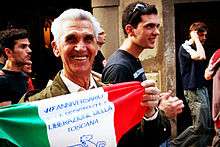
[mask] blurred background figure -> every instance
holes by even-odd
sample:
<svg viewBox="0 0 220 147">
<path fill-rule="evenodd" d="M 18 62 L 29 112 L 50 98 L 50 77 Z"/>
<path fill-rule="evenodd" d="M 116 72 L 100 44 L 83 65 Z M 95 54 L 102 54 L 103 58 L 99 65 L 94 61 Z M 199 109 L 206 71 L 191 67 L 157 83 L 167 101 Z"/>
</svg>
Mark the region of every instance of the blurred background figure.
<svg viewBox="0 0 220 147">
<path fill-rule="evenodd" d="M 23 66 L 23 72 L 27 74 L 28 78 L 27 82 L 28 84 L 28 91 L 31 91 L 35 89 L 34 86 L 32 79 L 32 62 L 30 62 L 26 64 Z"/>
<path fill-rule="evenodd" d="M 213 79 L 213 85 L 212 102 L 212 118 L 214 122 L 215 130 L 215 135 L 213 139 L 212 146 L 213 147 L 219 147 L 220 145 L 220 49 L 218 49 L 212 56 L 209 62 L 209 64 L 205 71 L 205 76 L 206 80 L 210 80 Z"/>
<path fill-rule="evenodd" d="M 4 67 L 6 59 L 5 59 L 2 46 L 0 43 L 0 69 L 2 69 Z"/>
<path fill-rule="evenodd" d="M 93 69 L 92 70 L 96 72 L 101 74 L 107 62 L 101 50 L 102 46 L 105 44 L 106 40 L 106 34 L 102 27 L 101 26 L 99 22 L 97 22 L 97 26 L 96 26 L 98 31 L 97 42 L 99 48 L 98 49 L 97 55 L 95 57 L 93 65 Z"/>
<path fill-rule="evenodd" d="M 209 143 L 211 136 L 211 130 L 212 126 L 210 106 L 209 96 L 207 87 L 207 83 L 204 77 L 204 74 L 206 66 L 207 59 L 205 50 L 209 48 L 204 48 L 207 38 L 208 29 L 207 25 L 203 22 L 193 22 L 189 28 L 189 40 L 186 40 L 180 47 L 178 54 L 178 56 L 180 67 L 181 76 L 183 84 L 184 96 L 188 105 L 190 109 L 192 121 L 192 125 L 187 128 L 180 134 L 171 142 L 172 146 L 181 147 L 191 146 L 206 147 Z"/>
</svg>

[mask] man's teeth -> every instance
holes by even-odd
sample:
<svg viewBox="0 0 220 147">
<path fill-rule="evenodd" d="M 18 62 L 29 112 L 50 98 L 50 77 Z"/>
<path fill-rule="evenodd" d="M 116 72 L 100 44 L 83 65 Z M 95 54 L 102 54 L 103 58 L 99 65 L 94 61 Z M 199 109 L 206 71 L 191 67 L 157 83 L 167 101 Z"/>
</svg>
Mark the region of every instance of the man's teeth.
<svg viewBox="0 0 220 147">
<path fill-rule="evenodd" d="M 84 60 L 88 57 L 74 57 L 74 59 L 79 60 Z"/>
</svg>

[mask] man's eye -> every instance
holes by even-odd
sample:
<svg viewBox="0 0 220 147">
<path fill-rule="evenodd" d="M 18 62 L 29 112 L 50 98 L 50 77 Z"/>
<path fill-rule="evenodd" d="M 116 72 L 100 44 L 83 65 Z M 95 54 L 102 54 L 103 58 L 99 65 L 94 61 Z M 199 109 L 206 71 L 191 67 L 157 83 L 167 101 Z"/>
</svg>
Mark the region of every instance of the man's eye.
<svg viewBox="0 0 220 147">
<path fill-rule="evenodd" d="M 24 44 L 20 46 L 23 50 L 24 49 L 29 46 Z"/>
<path fill-rule="evenodd" d="M 77 38 L 73 36 L 67 36 L 65 40 L 65 42 L 69 44 L 76 43 L 77 42 Z"/>
<path fill-rule="evenodd" d="M 160 24 L 155 25 L 157 24 L 149 24 L 145 26 L 147 27 L 145 28 L 149 29 L 153 29 L 157 28 L 157 30 L 160 26 Z"/>
<path fill-rule="evenodd" d="M 158 24 L 155 26 L 159 29 L 160 28 L 160 24 Z"/>
<path fill-rule="evenodd" d="M 148 24 L 147 27 L 149 29 L 154 28 L 156 26 L 153 24 Z"/>
<path fill-rule="evenodd" d="M 94 41 L 94 37 L 92 36 L 86 36 L 84 39 L 85 42 L 88 43 L 92 43 Z"/>
</svg>

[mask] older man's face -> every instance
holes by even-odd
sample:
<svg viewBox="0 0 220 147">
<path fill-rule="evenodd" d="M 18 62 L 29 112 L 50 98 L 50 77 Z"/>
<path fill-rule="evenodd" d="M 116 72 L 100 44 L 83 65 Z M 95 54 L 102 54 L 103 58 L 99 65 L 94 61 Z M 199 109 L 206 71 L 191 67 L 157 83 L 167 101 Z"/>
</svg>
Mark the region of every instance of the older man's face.
<svg viewBox="0 0 220 147">
<path fill-rule="evenodd" d="M 64 73 L 65 75 L 71 79 L 71 76 L 78 74 L 82 75 L 84 74 L 88 75 L 87 74 L 91 72 L 93 62 L 97 52 L 97 48 L 98 48 L 94 33 L 93 26 L 92 28 L 92 23 L 86 20 L 73 20 L 75 21 L 70 20 L 65 22 L 62 27 L 61 30 L 60 34 L 61 34 L 57 48 L 61 57 L 63 63 Z"/>
</svg>

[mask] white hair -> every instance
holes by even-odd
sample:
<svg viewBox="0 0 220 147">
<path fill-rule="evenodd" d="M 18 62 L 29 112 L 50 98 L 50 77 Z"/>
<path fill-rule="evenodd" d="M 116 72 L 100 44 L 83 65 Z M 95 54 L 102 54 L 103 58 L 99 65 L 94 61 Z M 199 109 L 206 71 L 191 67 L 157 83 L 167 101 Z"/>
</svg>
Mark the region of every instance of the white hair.
<svg viewBox="0 0 220 147">
<path fill-rule="evenodd" d="M 96 20 L 95 21 L 95 26 L 98 33 L 99 34 L 105 31 L 104 30 L 103 28 L 102 28 L 100 23 Z M 97 35 L 97 37 L 98 37 L 98 36 Z"/>
<path fill-rule="evenodd" d="M 89 12 L 81 9 L 69 9 L 65 11 L 60 15 L 60 16 L 53 20 L 55 21 L 52 22 L 51 31 L 52 33 L 55 41 L 57 41 L 59 38 L 60 37 L 59 30 L 62 26 L 61 26 L 63 22 L 67 21 L 68 20 L 73 20 L 77 19 L 82 20 L 87 20 L 91 22 L 93 27 L 95 37 L 97 38 L 98 35 L 97 22 L 96 18 Z"/>
</svg>

